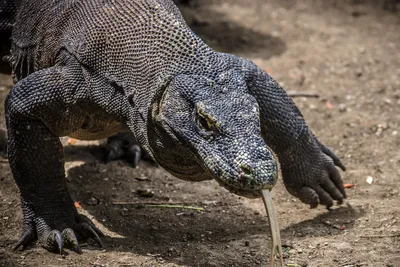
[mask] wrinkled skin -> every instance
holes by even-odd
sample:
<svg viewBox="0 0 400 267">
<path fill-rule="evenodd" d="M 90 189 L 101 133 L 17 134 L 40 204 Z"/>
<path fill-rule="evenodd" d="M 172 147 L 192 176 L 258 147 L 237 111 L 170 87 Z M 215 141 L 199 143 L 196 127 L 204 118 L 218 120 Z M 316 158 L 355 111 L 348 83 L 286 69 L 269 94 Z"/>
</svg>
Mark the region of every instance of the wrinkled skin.
<svg viewBox="0 0 400 267">
<path fill-rule="evenodd" d="M 231 192 L 248 197 L 259 197 L 258 189 L 271 189 L 275 184 L 277 177 L 277 164 L 269 147 L 278 155 L 285 185 L 289 192 L 314 209 L 320 204 L 330 208 L 335 200 L 340 204 L 346 196 L 341 178 L 336 166 L 346 170 L 339 158 L 328 148 L 318 141 L 308 128 L 300 112 L 292 102 L 292 112 L 298 115 L 297 120 L 288 119 L 288 125 L 295 123 L 302 129 L 300 136 L 287 142 L 271 140 L 271 136 L 276 136 L 277 127 L 268 130 L 269 119 L 274 120 L 266 112 L 271 109 L 262 102 L 258 103 L 256 98 L 251 93 L 251 89 L 245 81 L 245 77 L 237 70 L 229 70 L 224 76 L 229 76 L 229 83 L 196 75 L 180 75 L 173 78 L 159 97 L 153 103 L 152 121 L 155 129 L 149 128 L 150 143 L 155 159 L 168 171 L 182 179 L 196 181 L 214 179 Z M 240 60 L 234 58 L 232 69 L 238 68 Z M 230 105 L 226 105 L 225 100 L 230 98 Z M 282 131 L 287 131 L 285 125 L 281 125 Z M 273 81 L 272 88 L 278 85 L 268 76 Z M 270 114 L 276 116 L 283 116 L 277 113 Z M 283 138 L 288 133 L 282 133 Z"/>
<path fill-rule="evenodd" d="M 149 131 L 151 143 L 150 144 L 156 159 L 164 168 L 179 178 L 187 180 L 198 180 L 215 179 L 223 186 L 232 192 L 249 197 L 260 197 L 259 190 L 264 189 L 270 189 L 275 185 L 277 177 L 277 164 L 271 152 L 267 147 L 261 135 L 259 109 L 256 99 L 247 92 L 247 88 L 243 80 L 238 73 L 234 73 L 237 79 L 232 79 L 230 86 L 201 76 L 191 75 L 177 75 L 168 85 L 162 95 L 153 105 L 152 119 L 156 130 Z M 176 147 L 166 154 L 165 148 L 170 143 Z M 230 100 L 230 104 L 226 105 L 226 99 Z"/>
</svg>

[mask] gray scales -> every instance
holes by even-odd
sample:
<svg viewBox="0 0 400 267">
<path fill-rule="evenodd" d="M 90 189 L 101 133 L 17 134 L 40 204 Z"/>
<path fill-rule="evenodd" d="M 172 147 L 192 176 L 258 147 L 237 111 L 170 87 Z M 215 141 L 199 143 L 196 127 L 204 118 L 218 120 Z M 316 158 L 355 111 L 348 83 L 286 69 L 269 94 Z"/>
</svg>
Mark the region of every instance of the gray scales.
<svg viewBox="0 0 400 267">
<path fill-rule="evenodd" d="M 340 204 L 346 196 L 340 175 L 336 167 L 344 168 L 338 157 L 314 136 L 294 102 L 270 76 L 250 61 L 233 55 L 215 52 L 190 30 L 172 0 L 143 0 L 139 1 L 117 0 L 22 0 L 13 29 L 10 62 L 16 83 L 6 99 L 6 116 L 9 160 L 15 181 L 19 187 L 24 218 L 23 234 L 16 247 L 24 246 L 36 240 L 47 250 L 61 251 L 64 246 L 81 252 L 77 239 L 93 238 L 100 244 L 101 233 L 89 219 L 77 213 L 68 191 L 65 179 L 63 151 L 59 136 L 68 136 L 88 140 L 104 138 L 122 132 L 131 132 L 142 148 L 163 168 L 177 177 L 191 181 L 214 180 L 233 193 L 249 197 L 260 197 L 260 189 L 270 189 L 275 185 L 278 175 L 277 163 L 272 151 L 278 156 L 285 186 L 290 193 L 313 208 L 320 204 L 330 207 L 336 199 Z"/>
</svg>

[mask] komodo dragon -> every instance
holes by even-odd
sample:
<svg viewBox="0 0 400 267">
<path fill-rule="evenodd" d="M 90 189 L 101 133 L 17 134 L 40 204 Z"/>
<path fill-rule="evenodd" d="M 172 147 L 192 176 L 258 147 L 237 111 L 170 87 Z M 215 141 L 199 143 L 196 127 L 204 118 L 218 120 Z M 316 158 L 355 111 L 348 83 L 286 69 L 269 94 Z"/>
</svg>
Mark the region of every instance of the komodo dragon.
<svg viewBox="0 0 400 267">
<path fill-rule="evenodd" d="M 59 137 L 68 136 L 88 140 L 104 138 L 119 132 L 131 131 L 143 149 L 161 166 L 176 177 L 190 181 L 215 180 L 231 192 L 248 197 L 260 197 L 259 189 L 272 189 L 278 177 L 277 163 L 271 151 L 277 154 L 286 188 L 291 194 L 313 207 L 321 204 L 330 207 L 335 199 L 340 204 L 346 196 L 340 175 L 335 166 L 345 169 L 338 157 L 316 138 L 306 124 L 299 110 L 281 87 L 266 73 L 250 61 L 233 55 L 215 52 L 190 30 L 172 0 L 22 0 L 13 30 L 10 62 L 16 83 L 7 97 L 5 106 L 8 135 L 8 154 L 13 175 L 20 191 L 24 220 L 23 233 L 15 248 L 24 246 L 37 239 L 45 249 L 59 251 L 64 247 L 70 247 L 80 253 L 78 238 L 93 238 L 100 244 L 101 233 L 89 219 L 77 213 L 67 188 L 64 169 L 63 150 Z"/>
</svg>

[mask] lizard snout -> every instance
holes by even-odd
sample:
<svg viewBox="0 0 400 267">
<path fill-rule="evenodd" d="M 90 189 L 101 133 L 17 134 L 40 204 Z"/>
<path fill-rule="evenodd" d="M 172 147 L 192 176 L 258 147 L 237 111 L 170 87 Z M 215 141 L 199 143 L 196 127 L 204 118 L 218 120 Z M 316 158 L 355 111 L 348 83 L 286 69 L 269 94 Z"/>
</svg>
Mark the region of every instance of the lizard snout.
<svg viewBox="0 0 400 267">
<path fill-rule="evenodd" d="M 276 161 L 270 150 L 265 146 L 255 146 L 252 150 L 251 146 L 242 146 L 242 150 L 236 150 L 236 157 L 231 163 L 231 172 L 227 173 L 228 172 L 220 171 L 224 174 L 216 176 L 216 179 L 220 184 L 231 192 L 239 195 L 252 198 L 256 197 L 260 197 L 260 190 L 266 189 L 271 190 L 276 183 L 278 176 L 278 169 Z M 227 167 L 229 160 L 226 165 L 221 165 L 222 169 Z"/>
<path fill-rule="evenodd" d="M 243 163 L 239 164 L 238 179 L 238 185 L 248 190 L 254 190 L 271 189 L 275 184 L 277 180 L 277 166 L 275 161 L 272 157 L 271 160 L 264 160 L 251 163 Z"/>
</svg>

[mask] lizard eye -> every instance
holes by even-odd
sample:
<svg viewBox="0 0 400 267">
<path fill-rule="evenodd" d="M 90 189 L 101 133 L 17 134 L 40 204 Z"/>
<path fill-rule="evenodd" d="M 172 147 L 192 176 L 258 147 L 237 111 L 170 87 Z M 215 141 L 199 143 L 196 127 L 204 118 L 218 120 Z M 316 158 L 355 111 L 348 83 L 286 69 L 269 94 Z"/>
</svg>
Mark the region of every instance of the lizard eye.
<svg viewBox="0 0 400 267">
<path fill-rule="evenodd" d="M 211 130 L 210 126 L 208 122 L 204 117 L 200 116 L 199 116 L 198 120 L 198 124 L 200 127 L 201 128 L 207 131 L 211 131 Z"/>
<path fill-rule="evenodd" d="M 198 103 L 196 106 L 196 113 L 195 118 L 196 116 L 196 122 L 199 132 L 200 135 L 204 138 L 210 141 L 214 140 L 216 136 L 218 136 L 221 132 L 220 128 L 220 124 L 217 120 L 216 118 L 209 114 L 205 111 L 205 107 L 203 103 Z"/>
<path fill-rule="evenodd" d="M 218 123 L 215 119 L 208 115 L 200 112 L 197 117 L 197 124 L 200 129 L 201 130 L 208 133 L 208 134 L 212 134 L 214 135 L 218 133 L 219 133 L 219 128 Z"/>
</svg>

